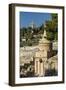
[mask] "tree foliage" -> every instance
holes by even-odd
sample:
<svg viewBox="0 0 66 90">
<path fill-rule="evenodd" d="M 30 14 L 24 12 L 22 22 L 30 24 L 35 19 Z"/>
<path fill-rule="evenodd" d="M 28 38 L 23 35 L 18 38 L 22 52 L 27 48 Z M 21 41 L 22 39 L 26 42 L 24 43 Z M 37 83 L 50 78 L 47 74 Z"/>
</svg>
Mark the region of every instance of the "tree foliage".
<svg viewBox="0 0 66 90">
<path fill-rule="evenodd" d="M 58 38 L 57 39 L 58 35 L 57 37 L 58 33 L 58 15 L 56 14 L 51 14 L 51 18 L 53 18 L 49 21 L 46 21 L 46 25 L 47 35 L 47 39 L 52 40 L 57 40 Z M 52 36 L 52 34 L 53 34 L 53 35 Z"/>
</svg>

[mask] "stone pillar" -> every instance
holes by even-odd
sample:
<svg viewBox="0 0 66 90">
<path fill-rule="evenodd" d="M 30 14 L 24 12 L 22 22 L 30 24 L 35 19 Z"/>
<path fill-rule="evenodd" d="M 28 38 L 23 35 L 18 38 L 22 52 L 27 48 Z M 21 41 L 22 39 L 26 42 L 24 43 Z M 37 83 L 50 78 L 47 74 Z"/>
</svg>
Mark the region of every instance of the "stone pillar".
<svg viewBox="0 0 66 90">
<path fill-rule="evenodd" d="M 43 63 L 44 62 L 40 63 L 40 76 L 44 76 L 44 72 Z"/>
<path fill-rule="evenodd" d="M 43 75 L 45 75 L 45 66 L 44 68 L 45 62 L 43 60 Z"/>
<path fill-rule="evenodd" d="M 38 59 L 38 75 L 40 75 L 40 70 L 41 66 L 40 68 L 40 63 Z"/>
<path fill-rule="evenodd" d="M 35 59 L 35 75 L 37 72 L 37 61 Z"/>
<path fill-rule="evenodd" d="M 36 60 L 34 63 L 35 67 L 34 68 L 35 70 L 34 71 L 36 75 Z"/>
<path fill-rule="evenodd" d="M 39 71 L 40 73 L 39 69 L 41 68 L 38 67 L 40 67 L 38 58 L 36 58 L 35 61 L 35 74 L 38 75 L 39 75 Z"/>
</svg>

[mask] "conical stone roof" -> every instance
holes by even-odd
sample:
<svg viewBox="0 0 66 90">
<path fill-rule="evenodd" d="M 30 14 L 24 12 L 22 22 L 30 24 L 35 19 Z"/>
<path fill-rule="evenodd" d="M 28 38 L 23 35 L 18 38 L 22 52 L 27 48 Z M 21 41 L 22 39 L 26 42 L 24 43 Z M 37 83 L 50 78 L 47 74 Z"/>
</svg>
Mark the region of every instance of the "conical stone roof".
<svg viewBox="0 0 66 90">
<path fill-rule="evenodd" d="M 48 41 L 46 37 L 47 37 L 46 32 L 46 30 L 44 30 L 44 34 L 43 35 L 41 40 L 40 38 L 39 44 L 50 43 L 49 39 Z"/>
</svg>

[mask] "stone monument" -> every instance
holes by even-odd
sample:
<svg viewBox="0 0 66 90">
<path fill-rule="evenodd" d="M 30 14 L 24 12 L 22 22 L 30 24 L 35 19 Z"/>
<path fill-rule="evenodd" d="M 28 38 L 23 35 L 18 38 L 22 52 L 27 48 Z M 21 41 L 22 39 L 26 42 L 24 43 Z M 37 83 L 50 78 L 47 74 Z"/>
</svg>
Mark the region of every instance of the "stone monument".
<svg viewBox="0 0 66 90">
<path fill-rule="evenodd" d="M 48 67 L 48 63 L 47 65 L 48 59 L 48 52 L 51 52 L 52 50 L 52 44 L 48 39 L 47 41 L 46 29 L 45 31 L 46 25 L 44 25 L 44 33 L 42 37 L 43 38 L 39 40 L 39 42 L 38 49 L 39 49 L 35 54 L 35 75 L 38 76 L 44 76 L 45 74 L 45 69 L 49 68 Z"/>
</svg>

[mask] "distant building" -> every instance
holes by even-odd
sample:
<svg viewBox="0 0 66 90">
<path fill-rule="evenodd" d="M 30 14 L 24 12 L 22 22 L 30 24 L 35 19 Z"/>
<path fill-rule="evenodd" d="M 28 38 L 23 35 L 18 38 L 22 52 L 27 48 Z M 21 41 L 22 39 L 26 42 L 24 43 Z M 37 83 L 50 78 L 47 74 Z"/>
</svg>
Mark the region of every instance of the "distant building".
<svg viewBox="0 0 66 90">
<path fill-rule="evenodd" d="M 34 22 L 32 21 L 29 26 L 30 27 L 33 29 L 37 27 L 36 26 Z"/>
</svg>

